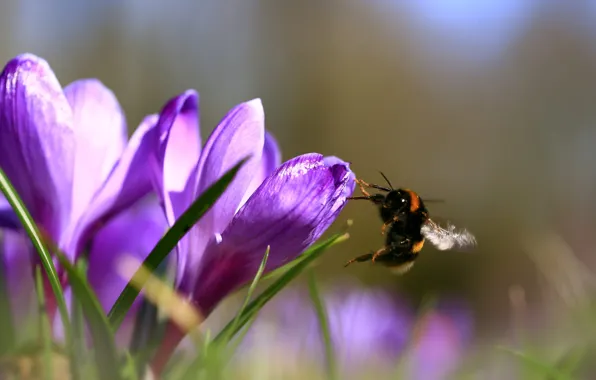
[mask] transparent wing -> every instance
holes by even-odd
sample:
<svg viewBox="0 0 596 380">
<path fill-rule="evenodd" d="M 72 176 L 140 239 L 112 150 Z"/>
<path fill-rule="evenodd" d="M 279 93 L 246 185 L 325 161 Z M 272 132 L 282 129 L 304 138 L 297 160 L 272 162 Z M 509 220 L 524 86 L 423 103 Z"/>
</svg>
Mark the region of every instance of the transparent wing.
<svg viewBox="0 0 596 380">
<path fill-rule="evenodd" d="M 470 232 L 465 229 L 457 230 L 455 226 L 449 223 L 444 228 L 430 219 L 421 227 L 421 232 L 427 241 L 434 245 L 438 250 L 450 250 L 467 251 L 477 246 L 476 238 Z"/>
</svg>

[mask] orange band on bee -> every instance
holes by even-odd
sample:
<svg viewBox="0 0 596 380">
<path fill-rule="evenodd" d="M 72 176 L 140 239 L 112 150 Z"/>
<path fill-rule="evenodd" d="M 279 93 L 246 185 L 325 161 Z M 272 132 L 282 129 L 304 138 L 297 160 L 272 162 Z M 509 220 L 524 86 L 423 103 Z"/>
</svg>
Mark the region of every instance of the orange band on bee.
<svg viewBox="0 0 596 380">
<path fill-rule="evenodd" d="M 415 192 L 408 189 L 405 189 L 405 191 L 407 191 L 410 196 L 410 211 L 412 212 L 416 212 L 420 207 L 420 199 L 418 195 Z"/>
<path fill-rule="evenodd" d="M 413 253 L 417 253 L 421 251 L 424 245 L 424 239 L 414 243 L 412 246 L 411 252 Z"/>
</svg>

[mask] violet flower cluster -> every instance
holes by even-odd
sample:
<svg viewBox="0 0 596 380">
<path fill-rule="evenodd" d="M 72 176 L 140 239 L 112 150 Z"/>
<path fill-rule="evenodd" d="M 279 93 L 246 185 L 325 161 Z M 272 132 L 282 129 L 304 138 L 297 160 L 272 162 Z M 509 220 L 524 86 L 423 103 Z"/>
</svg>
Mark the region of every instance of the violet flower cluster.
<svg viewBox="0 0 596 380">
<path fill-rule="evenodd" d="M 128 280 L 117 275 L 118 259 L 127 253 L 143 260 L 166 230 L 206 188 L 243 158 L 250 156 L 222 197 L 179 243 L 175 253 L 175 288 L 207 316 L 224 297 L 253 277 L 267 247 L 272 247 L 266 270 L 272 270 L 294 259 L 322 235 L 339 214 L 354 189 L 354 176 L 347 163 L 338 158 L 312 154 L 301 155 L 282 164 L 280 151 L 274 138 L 265 130 L 264 111 L 260 99 L 239 104 L 226 115 L 201 148 L 198 94 L 191 89 L 168 101 L 159 114 L 147 116 L 128 140 L 124 114 L 114 94 L 96 79 L 77 80 L 63 89 L 47 63 L 35 55 L 24 54 L 9 61 L 0 76 L 0 167 L 8 176 L 46 238 L 57 246 L 73 262 L 86 255 L 89 262 L 88 277 L 105 310 L 109 310 Z M 2 241 L 2 263 L 0 277 L 13 292 L 29 279 L 37 260 L 6 200 L 0 199 L 0 225 L 6 232 Z M 155 366 L 161 367 L 185 333 L 171 325 Z M 59 269 L 68 296 L 68 284 L 63 272 Z M 30 276 L 13 276 L 25 272 Z"/>
<path fill-rule="evenodd" d="M 380 289 L 358 287 L 336 284 L 333 288 L 323 293 L 322 297 L 328 320 L 330 339 L 341 378 L 360 378 L 372 376 L 373 370 L 383 374 L 400 372 L 407 379 L 434 380 L 449 378 L 461 363 L 471 337 L 473 319 L 466 306 L 458 302 L 441 302 L 420 316 L 404 301 Z M 258 357 L 268 356 L 271 366 L 279 365 L 288 370 L 310 363 L 322 370 L 327 364 L 320 322 L 308 294 L 300 289 L 293 288 L 284 291 L 282 295 L 266 305 L 240 345 L 237 361 L 240 366 L 258 363 Z"/>
<path fill-rule="evenodd" d="M 170 226 L 197 196 L 242 158 L 250 155 L 251 159 L 240 170 L 235 179 L 209 212 L 198 222 L 180 242 L 177 249 L 176 289 L 191 300 L 206 317 L 222 298 L 254 277 L 266 250 L 270 245 L 270 255 L 265 269 L 269 271 L 289 262 L 318 239 L 336 218 L 355 188 L 354 175 L 350 170 L 348 164 L 335 157 L 324 157 L 319 154 L 304 154 L 280 165 L 280 151 L 274 138 L 265 131 L 263 106 L 258 99 L 243 103 L 230 110 L 214 130 L 201 150 L 198 123 L 198 95 L 190 90 L 167 103 L 160 118 L 160 142 L 156 180 Z M 154 367 L 158 371 L 185 334 L 172 324 L 162 346 L 156 356 Z"/>
</svg>

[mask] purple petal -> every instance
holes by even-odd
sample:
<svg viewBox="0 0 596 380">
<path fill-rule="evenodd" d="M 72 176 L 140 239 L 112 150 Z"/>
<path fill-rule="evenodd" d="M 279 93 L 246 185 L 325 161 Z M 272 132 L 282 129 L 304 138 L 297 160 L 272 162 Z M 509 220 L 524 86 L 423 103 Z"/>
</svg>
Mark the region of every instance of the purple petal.
<svg viewBox="0 0 596 380">
<path fill-rule="evenodd" d="M 470 337 L 471 317 L 467 310 L 451 308 L 442 310 L 434 310 L 423 316 L 416 331 L 413 348 L 408 365 L 408 378 L 415 379 L 443 379 L 448 377 L 459 365 L 464 354 L 465 346 Z"/>
<path fill-rule="evenodd" d="M 237 209 L 239 209 L 250 197 L 266 178 L 270 176 L 281 163 L 281 152 L 276 140 L 270 133 L 266 131 L 265 136 L 263 151 L 260 164 L 243 197 Z"/>
<path fill-rule="evenodd" d="M 198 107 L 198 94 L 191 89 L 181 95 L 174 98 L 168 102 L 162 111 L 158 123 L 158 127 L 160 131 L 160 145 L 159 162 L 162 166 L 163 177 L 159 187 L 163 192 L 162 196 L 164 203 L 168 222 L 172 225 L 176 220 L 190 205 L 193 200 L 193 195 L 196 177 L 196 169 L 200 154 L 201 142 L 199 130 Z"/>
<path fill-rule="evenodd" d="M 73 194 L 71 220 L 77 220 L 89 204 L 94 194 L 100 188 L 124 150 L 127 140 L 126 122 L 119 104 L 114 94 L 99 81 L 94 79 L 76 81 L 64 88 L 64 92 L 73 111 L 76 148 L 74 160 Z"/>
<path fill-rule="evenodd" d="M 208 241 L 205 236 L 211 237 L 216 233 L 221 233 L 231 220 L 239 205 L 245 192 L 259 167 L 264 144 L 264 111 L 260 100 L 256 99 L 236 106 L 228 113 L 212 133 L 206 143 L 198 164 L 198 180 L 195 196 L 199 195 L 242 159 L 249 155 L 253 156 L 240 170 L 233 181 L 207 214 L 203 216 L 189 237 L 193 241 L 187 242 L 191 248 L 179 253 L 178 273 L 189 280 L 189 276 L 184 274 L 188 269 L 197 267 L 202 253 Z"/>
<path fill-rule="evenodd" d="M 71 109 L 58 81 L 46 61 L 33 55 L 26 54 L 17 57 L 7 63 L 0 77 L 0 152 L 0 167 L 4 170 L 36 221 L 52 237 L 57 241 L 69 217 L 75 146 L 72 127 L 73 122 Z"/>
<path fill-rule="evenodd" d="M 156 127 L 157 116 L 153 115 L 146 118 L 133 134 L 119 161 L 115 166 L 101 189 L 95 194 L 89 207 L 78 222 L 74 230 L 68 237 L 68 248 L 65 253 L 72 258 L 78 255 L 95 229 L 100 225 L 127 208 L 152 191 L 153 187 L 151 166 L 155 159 L 156 150 L 158 146 L 158 131 Z"/>
<path fill-rule="evenodd" d="M 35 304 L 35 286 L 32 271 L 33 266 L 32 247 L 27 236 L 22 233 L 3 229 L 0 233 L 2 241 L 0 247 L 0 275 L 2 281 L 6 281 L 8 293 L 10 296 L 10 303 L 12 314 L 16 321 L 21 320 L 32 314 L 32 308 Z"/>
<path fill-rule="evenodd" d="M 108 312 L 130 279 L 122 277 L 117 267 L 125 256 L 129 256 L 139 261 L 144 260 L 166 231 L 167 224 L 160 205 L 155 199 L 140 202 L 114 218 L 94 236 L 89 256 L 89 264 L 88 279 L 105 311 Z"/>
<path fill-rule="evenodd" d="M 20 222 L 6 198 L 0 194 L 0 228 L 17 229 L 21 226 Z"/>
<path fill-rule="evenodd" d="M 209 213 L 203 217 L 200 223 L 205 231 L 221 233 L 232 218 L 248 186 L 259 167 L 264 144 L 264 113 L 260 98 L 236 106 L 229 112 L 212 133 L 207 141 L 199 162 L 199 180 L 196 191 L 197 195 L 201 194 L 227 171 L 248 155 L 252 155 L 251 159 L 244 165 L 228 188 L 220 198 Z"/>
<path fill-rule="evenodd" d="M 344 190 L 345 192 L 345 197 L 350 197 L 355 189 L 356 184 L 355 180 L 356 176 L 354 172 L 350 168 L 350 162 L 346 162 L 335 156 L 325 156 L 323 161 L 324 161 L 325 166 L 329 167 L 333 167 L 340 168 L 344 166 L 349 170 L 348 186 L 346 186 Z M 335 166 L 339 164 L 341 166 Z"/>
<path fill-rule="evenodd" d="M 322 295 L 329 321 L 330 336 L 340 368 L 346 375 L 365 368 L 371 368 L 370 364 L 387 366 L 393 368 L 408 341 L 413 321 L 412 311 L 404 302 L 400 302 L 388 293 L 380 289 L 367 289 L 342 282 L 334 285 L 330 291 L 325 291 Z M 288 357 L 299 357 L 306 354 L 306 359 L 324 366 L 324 347 L 318 318 L 307 292 L 291 286 L 264 307 L 241 344 L 239 356 L 250 354 L 259 343 L 267 346 L 284 350 Z M 268 340 L 263 340 L 263 330 L 275 328 L 274 334 L 269 336 Z M 273 320 L 275 325 L 271 326 Z"/>
<path fill-rule="evenodd" d="M 351 174 L 346 164 L 337 164 L 328 168 L 324 163 L 322 154 L 306 154 L 286 162 L 264 181 L 238 213 L 223 233 L 221 243 L 214 239 L 211 240 L 203 256 L 199 270 L 194 290 L 194 299 L 203 312 L 208 314 L 219 301 L 232 290 L 246 282 L 254 276 L 268 244 L 271 248 L 266 270 L 272 270 L 294 259 L 321 236 L 339 214 L 346 202 L 346 198 L 352 185 Z"/>
<path fill-rule="evenodd" d="M 342 296 L 336 293 L 331 295 L 326 302 L 330 327 L 337 354 L 344 367 L 356 367 L 372 360 L 386 364 L 395 362 L 407 344 L 412 323 L 411 312 L 404 306 L 399 304 L 390 296 L 382 291 L 356 289 Z M 374 325 L 369 322 L 375 320 Z"/>
</svg>

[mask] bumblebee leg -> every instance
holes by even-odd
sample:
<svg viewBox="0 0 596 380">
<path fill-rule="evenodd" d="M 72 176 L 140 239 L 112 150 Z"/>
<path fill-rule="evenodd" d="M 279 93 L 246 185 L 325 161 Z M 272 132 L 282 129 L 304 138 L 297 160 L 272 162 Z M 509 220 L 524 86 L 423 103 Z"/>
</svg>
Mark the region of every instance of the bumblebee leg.
<svg viewBox="0 0 596 380">
<path fill-rule="evenodd" d="M 371 261 L 374 262 L 380 256 L 387 253 L 387 247 L 383 247 L 375 252 L 372 256 L 372 257 Z"/>
<path fill-rule="evenodd" d="M 367 197 L 371 197 L 371 195 L 365 188 L 366 184 L 367 183 L 357 178 L 355 180 L 359 187 L 361 192 Z"/>
<path fill-rule="evenodd" d="M 381 234 L 384 235 L 385 233 L 387 228 L 394 222 L 395 222 L 399 221 L 399 216 L 395 215 L 392 220 L 389 221 L 384 223 L 381 229 Z"/>
<path fill-rule="evenodd" d="M 391 221 L 384 223 L 382 226 L 381 230 L 381 234 L 384 235 L 386 231 L 386 230 L 388 227 L 393 221 Z"/>
<path fill-rule="evenodd" d="M 365 254 L 352 259 L 347 262 L 344 266 L 345 267 L 355 262 L 363 262 L 371 260 L 372 256 L 373 258 L 373 253 L 368 253 L 370 254 Z"/>
<path fill-rule="evenodd" d="M 369 196 L 361 196 L 349 197 L 346 199 L 351 200 L 370 200 L 371 198 L 370 194 Z"/>
<path fill-rule="evenodd" d="M 363 180 L 359 179 L 355 179 L 358 184 L 360 188 L 363 193 L 367 194 L 367 193 L 364 189 L 364 187 L 372 188 L 388 192 L 392 190 L 392 189 L 385 187 L 379 185 L 373 184 L 368 183 Z"/>
</svg>

